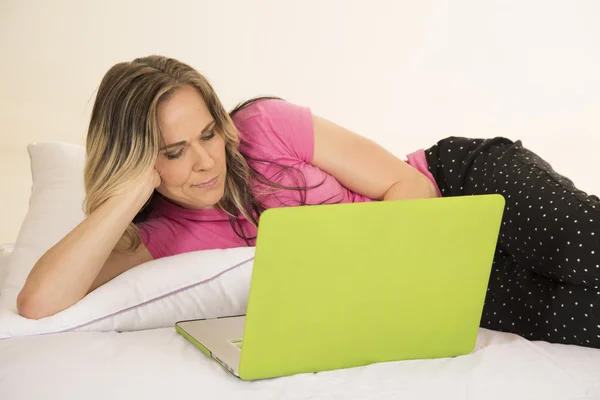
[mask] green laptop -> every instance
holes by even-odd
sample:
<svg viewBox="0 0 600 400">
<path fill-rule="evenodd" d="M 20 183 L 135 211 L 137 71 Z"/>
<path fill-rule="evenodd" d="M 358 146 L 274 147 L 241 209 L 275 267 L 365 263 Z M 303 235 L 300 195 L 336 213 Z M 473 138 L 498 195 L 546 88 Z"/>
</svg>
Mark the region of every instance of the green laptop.
<svg viewBox="0 0 600 400">
<path fill-rule="evenodd" d="M 472 352 L 475 346 L 488 282 L 506 200 L 500 195 L 493 194 L 414 200 L 293 207 L 269 209 L 261 215 L 246 315 L 178 322 L 176 330 L 232 374 L 244 380 L 254 380 L 361 366 L 372 363 L 460 356 Z"/>
</svg>

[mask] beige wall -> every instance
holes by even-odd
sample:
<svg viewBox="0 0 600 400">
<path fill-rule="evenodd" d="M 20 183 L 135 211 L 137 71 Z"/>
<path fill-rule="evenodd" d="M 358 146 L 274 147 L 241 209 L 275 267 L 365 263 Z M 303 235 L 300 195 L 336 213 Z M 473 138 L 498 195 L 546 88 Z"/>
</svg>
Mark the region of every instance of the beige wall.
<svg viewBox="0 0 600 400">
<path fill-rule="evenodd" d="M 600 127 L 600 10 L 599 1 L 517 1 L 443 0 L 409 1 L 383 0 L 375 2 L 360 0 L 248 1 L 216 0 L 174 1 L 108 0 L 88 2 L 75 0 L 47 1 L 0 0 L 0 135 L 1 212 L 0 242 L 14 240 L 27 207 L 30 183 L 26 145 L 33 141 L 60 140 L 82 143 L 94 92 L 105 70 L 117 62 L 152 53 L 169 55 L 194 65 L 210 79 L 227 107 L 256 94 L 275 94 L 311 107 L 316 112 L 377 140 L 400 156 L 448 135 L 483 136 L 503 135 L 522 139 L 585 188 L 595 188 Z"/>
</svg>

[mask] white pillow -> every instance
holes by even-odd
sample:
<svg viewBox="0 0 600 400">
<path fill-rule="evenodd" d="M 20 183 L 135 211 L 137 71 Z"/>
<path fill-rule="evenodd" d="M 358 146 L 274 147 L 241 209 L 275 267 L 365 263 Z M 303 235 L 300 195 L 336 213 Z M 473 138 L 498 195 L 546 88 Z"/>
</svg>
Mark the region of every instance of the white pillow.
<svg viewBox="0 0 600 400">
<path fill-rule="evenodd" d="M 82 202 L 84 198 L 83 171 L 85 152 L 82 146 L 68 143 L 47 142 L 28 145 L 33 182 L 29 207 L 7 266 L 7 277 L 0 291 L 0 338 L 73 330 L 135 330 L 171 326 L 179 320 L 241 314 L 245 311 L 254 251 L 253 247 L 188 253 L 152 261 L 128 271 L 91 293 L 74 306 L 51 317 L 36 321 L 22 318 L 16 311 L 16 298 L 33 266 L 42 254 L 83 220 Z"/>
<path fill-rule="evenodd" d="M 13 337 L 75 331 L 128 331 L 166 327 L 173 327 L 176 321 L 245 314 L 252 268 L 254 247 L 192 252 L 151 261 L 127 271 L 91 293 L 71 307 L 53 316 L 37 320 L 26 319 L 18 314 L 12 300 L 9 304 L 3 304 L 0 310 L 0 339 Z"/>
<path fill-rule="evenodd" d="M 28 149 L 31 164 L 32 186 L 29 202 L 29 208 L 23 221 L 11 256 L 8 262 L 7 278 L 2 288 L 2 293 L 12 293 L 20 291 L 32 267 L 43 253 L 62 238 L 84 218 L 82 207 L 85 194 L 83 183 L 83 171 L 85 156 L 85 151 L 83 147 L 75 144 L 54 142 L 29 144 Z M 0 304 L 7 300 L 3 294 Z"/>
<path fill-rule="evenodd" d="M 0 244 L 0 292 L 6 278 L 7 272 L 8 271 L 7 266 L 7 262 L 11 253 L 13 248 L 13 244 L 5 243 L 7 244 Z"/>
</svg>

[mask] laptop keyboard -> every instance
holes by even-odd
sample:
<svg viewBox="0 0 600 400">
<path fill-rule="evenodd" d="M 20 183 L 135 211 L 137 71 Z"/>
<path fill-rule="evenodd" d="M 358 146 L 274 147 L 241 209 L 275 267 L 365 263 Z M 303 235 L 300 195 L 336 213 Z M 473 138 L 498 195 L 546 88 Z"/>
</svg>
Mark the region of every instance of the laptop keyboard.
<svg viewBox="0 0 600 400">
<path fill-rule="evenodd" d="M 242 348 L 242 339 L 233 339 L 229 341 L 231 343 L 241 350 Z"/>
</svg>

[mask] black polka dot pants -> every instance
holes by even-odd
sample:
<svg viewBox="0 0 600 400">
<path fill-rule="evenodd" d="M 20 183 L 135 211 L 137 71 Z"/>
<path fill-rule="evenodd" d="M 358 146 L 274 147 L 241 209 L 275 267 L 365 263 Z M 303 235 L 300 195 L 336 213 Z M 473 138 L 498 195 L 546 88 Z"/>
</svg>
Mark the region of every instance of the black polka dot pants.
<svg viewBox="0 0 600 400">
<path fill-rule="evenodd" d="M 444 196 L 453 196 L 498 193 L 505 197 L 506 204 L 483 313 L 481 327 L 515 333 L 531 340 L 543 340 L 556 343 L 571 344 L 600 348 L 600 199 L 576 188 L 572 181 L 554 171 L 548 163 L 522 145 L 520 141 L 514 142 L 505 138 L 479 139 L 450 137 L 440 141 L 425 151 L 429 167 Z"/>
</svg>

